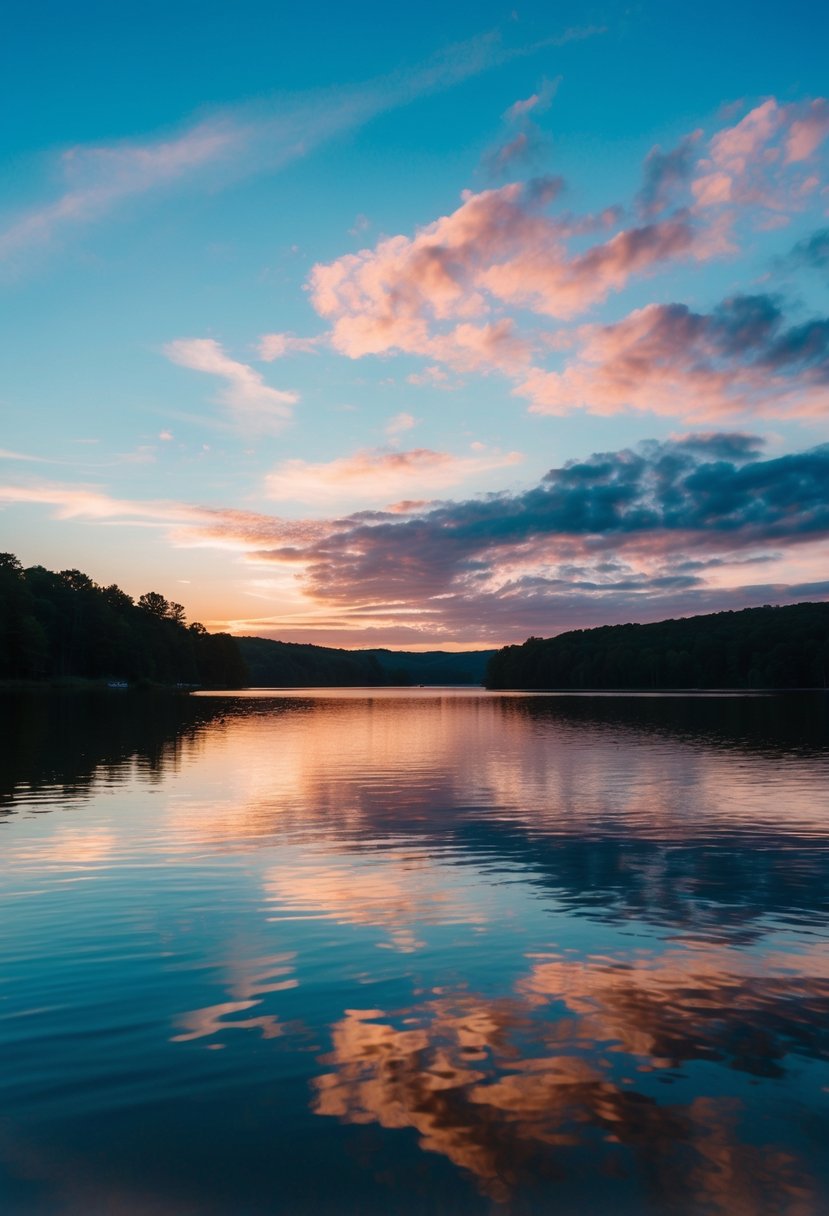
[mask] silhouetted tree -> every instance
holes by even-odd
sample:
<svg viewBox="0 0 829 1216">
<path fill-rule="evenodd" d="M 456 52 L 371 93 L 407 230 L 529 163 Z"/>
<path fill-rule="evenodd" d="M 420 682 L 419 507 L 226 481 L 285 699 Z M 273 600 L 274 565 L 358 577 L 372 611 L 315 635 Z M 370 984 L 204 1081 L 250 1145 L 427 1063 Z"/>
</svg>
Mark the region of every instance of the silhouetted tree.
<svg viewBox="0 0 829 1216">
<path fill-rule="evenodd" d="M 227 634 L 209 634 L 202 625 L 185 626 L 185 608 L 154 591 L 141 596 L 137 604 L 115 584 L 103 588 L 80 570 L 69 569 L 56 573 L 37 566 L 24 570 L 14 554 L 0 554 L 0 679 L 43 679 L 66 678 L 133 680 L 144 679 L 169 684 L 204 684 L 236 688 L 247 684 L 247 671 L 235 640 Z"/>
<path fill-rule="evenodd" d="M 829 672 L 829 603 L 806 603 L 781 607 L 768 606 L 640 625 L 632 624 L 571 631 L 546 640 L 532 636 L 523 645 L 505 647 L 491 658 L 485 683 L 489 688 L 611 689 L 730 688 L 827 688 Z"/>
</svg>

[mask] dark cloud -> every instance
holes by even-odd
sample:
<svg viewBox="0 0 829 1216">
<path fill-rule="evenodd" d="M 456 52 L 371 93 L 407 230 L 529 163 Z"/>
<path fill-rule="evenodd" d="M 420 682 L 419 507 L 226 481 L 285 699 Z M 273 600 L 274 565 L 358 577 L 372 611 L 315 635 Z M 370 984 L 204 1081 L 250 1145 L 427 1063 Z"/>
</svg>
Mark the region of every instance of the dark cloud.
<svg viewBox="0 0 829 1216">
<path fill-rule="evenodd" d="M 815 269 L 829 269 L 829 228 L 823 228 L 798 242 L 793 248 L 789 257 L 791 263 L 798 266 L 803 266 Z"/>
<path fill-rule="evenodd" d="M 483 640 L 575 625 L 685 614 L 747 604 L 829 596 L 829 582 L 792 587 L 770 583 L 725 587 L 706 584 L 707 568 L 770 562 L 791 544 L 829 537 L 829 444 L 793 455 L 762 458 L 756 437 L 733 432 L 695 435 L 592 456 L 551 469 L 538 486 L 517 494 L 492 494 L 457 502 L 441 502 L 410 516 L 375 511 L 332 522 L 302 545 L 257 551 L 258 559 L 295 560 L 303 567 L 302 582 L 314 599 L 367 624 L 376 616 L 393 616 L 404 625 L 407 615 L 437 636 L 476 636 Z"/>
</svg>

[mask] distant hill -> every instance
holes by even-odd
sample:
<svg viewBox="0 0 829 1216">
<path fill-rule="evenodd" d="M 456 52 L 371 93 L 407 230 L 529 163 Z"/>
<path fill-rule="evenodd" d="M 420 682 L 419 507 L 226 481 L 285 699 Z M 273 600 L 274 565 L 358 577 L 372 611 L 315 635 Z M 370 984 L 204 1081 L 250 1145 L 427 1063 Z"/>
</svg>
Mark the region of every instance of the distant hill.
<svg viewBox="0 0 829 1216">
<path fill-rule="evenodd" d="M 484 680 L 487 688 L 630 690 L 667 689 L 750 689 L 825 688 L 829 683 L 829 603 L 806 603 L 788 606 L 752 608 L 647 624 L 629 624 L 571 631 L 549 639 L 531 638 L 521 645 L 508 646 L 493 654 Z"/>
<path fill-rule="evenodd" d="M 438 651 L 421 653 L 382 649 L 353 651 L 306 644 L 289 643 L 255 637 L 237 637 L 236 641 L 249 673 L 249 684 L 254 687 L 296 687 L 473 684 L 482 683 L 488 661 L 496 653 L 492 650 L 456 653 Z"/>
</svg>

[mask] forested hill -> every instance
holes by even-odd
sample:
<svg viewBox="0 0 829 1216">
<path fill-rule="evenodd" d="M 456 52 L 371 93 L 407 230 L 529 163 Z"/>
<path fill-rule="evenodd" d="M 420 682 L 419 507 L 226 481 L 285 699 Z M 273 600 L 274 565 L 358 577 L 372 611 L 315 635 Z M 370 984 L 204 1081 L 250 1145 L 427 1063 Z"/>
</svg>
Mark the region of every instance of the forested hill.
<svg viewBox="0 0 829 1216">
<path fill-rule="evenodd" d="M 494 651 L 454 653 L 442 652 L 399 652 L 382 649 L 352 651 L 306 644 L 289 643 L 254 637 L 239 637 L 237 641 L 250 675 L 250 685 L 261 687 L 298 687 L 463 684 L 477 684 L 483 681 L 486 666 Z"/>
<path fill-rule="evenodd" d="M 550 689 L 745 689 L 825 688 L 829 682 L 829 603 L 805 603 L 782 607 L 762 607 L 645 624 L 630 624 L 572 631 L 548 639 L 530 638 L 524 644 L 504 647 L 491 658 L 485 680 L 487 688 Z"/>
<path fill-rule="evenodd" d="M 151 591 L 135 601 L 116 585 L 101 586 L 75 568 L 54 573 L 38 565 L 24 570 L 15 556 L 0 553 L 0 680 L 45 680 L 85 679 L 132 682 L 146 680 L 162 684 L 194 684 L 217 688 L 235 688 L 247 685 L 247 673 L 236 642 L 229 634 L 209 634 L 198 621 L 187 625 L 183 606 Z"/>
<path fill-rule="evenodd" d="M 224 633 L 210 634 L 198 621 L 187 625 L 184 607 L 156 592 L 148 592 L 135 601 L 117 585 L 102 586 L 77 568 L 53 572 L 39 565 L 24 569 L 14 554 L 0 554 L 0 680 L 48 681 L 87 680 L 134 683 L 142 680 L 165 685 L 196 685 L 210 688 L 452 684 L 480 684 L 493 650 L 457 654 L 438 652 L 352 651 L 248 637 L 238 639 Z"/>
</svg>

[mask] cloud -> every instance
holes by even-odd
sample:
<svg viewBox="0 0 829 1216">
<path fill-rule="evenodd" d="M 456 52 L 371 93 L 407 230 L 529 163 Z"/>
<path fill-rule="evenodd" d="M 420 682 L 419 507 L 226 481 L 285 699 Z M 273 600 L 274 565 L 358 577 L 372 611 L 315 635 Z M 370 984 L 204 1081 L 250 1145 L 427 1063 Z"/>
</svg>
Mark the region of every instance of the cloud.
<svg viewBox="0 0 829 1216">
<path fill-rule="evenodd" d="M 664 153 L 658 145 L 653 148 L 645 159 L 643 170 L 644 183 L 637 199 L 637 209 L 643 217 L 652 218 L 666 209 L 687 184 L 692 173 L 694 149 L 702 134 L 702 130 L 696 130 L 683 138 L 674 149 Z"/>
<path fill-rule="evenodd" d="M 486 152 L 482 159 L 482 165 L 489 178 L 502 179 L 525 168 L 536 167 L 550 146 L 550 139 L 529 116 L 544 112 L 549 108 L 561 82 L 561 76 L 553 80 L 544 80 L 539 90 L 528 97 L 517 101 L 506 110 L 503 117 L 510 128 L 518 127 L 517 133 L 511 133 L 495 147 Z"/>
<path fill-rule="evenodd" d="M 798 175 L 803 163 L 812 159 L 829 132 L 829 103 L 823 98 L 783 105 L 774 98 L 769 98 L 749 111 L 739 122 L 716 133 L 709 142 L 706 155 L 697 163 L 691 187 L 698 209 L 727 205 L 752 206 L 779 212 L 789 212 L 800 208 L 799 196 L 808 193 L 808 180 Z"/>
<path fill-rule="evenodd" d="M 674 386 L 677 415 L 690 417 L 752 408 L 756 389 L 760 412 L 804 415 L 822 413 L 821 324 L 777 335 L 782 345 L 802 340 L 802 358 L 772 359 L 772 375 L 765 380 L 761 350 L 750 368 L 722 339 L 726 326 L 677 304 L 640 309 L 615 327 L 585 329 L 582 335 L 562 332 L 555 324 L 584 316 L 643 277 L 655 276 L 682 262 L 688 266 L 738 254 L 745 239 L 788 223 L 792 214 L 816 203 L 825 165 L 819 158 L 829 106 L 822 98 L 783 105 L 772 97 L 708 135 L 695 129 L 667 151 L 656 145 L 646 158 L 632 223 L 615 204 L 593 214 L 576 215 L 559 210 L 565 182 L 548 176 L 463 195 L 460 206 L 408 235 L 387 236 L 371 247 L 313 266 L 308 285 L 314 307 L 329 325 L 331 348 L 352 359 L 401 353 L 429 360 L 427 371 L 408 374 L 411 383 L 432 383 L 452 372 L 502 375 L 541 412 L 559 412 L 574 405 L 603 412 L 629 406 L 669 413 Z M 530 147 L 527 122 L 543 100 L 539 92 L 512 105 L 506 115 L 520 129 L 491 155 L 509 168 Z M 584 348 L 575 364 L 561 372 L 539 364 L 572 341 Z M 645 377 L 637 384 L 631 362 L 629 383 L 611 382 L 633 356 L 644 361 Z M 683 328 L 693 336 L 693 351 L 671 350 L 671 330 L 679 338 Z M 798 250 L 798 257 L 819 263 L 822 246 L 817 233 L 812 246 Z M 605 375 L 605 347 L 619 344 Z"/>
<path fill-rule="evenodd" d="M 401 412 L 390 419 L 385 428 L 386 435 L 391 439 L 413 428 L 416 424 L 416 420 L 411 413 Z"/>
<path fill-rule="evenodd" d="M 631 409 L 704 420 L 727 414 L 746 413 L 774 416 L 820 416 L 829 412 L 829 319 L 822 318 L 787 327 L 780 303 L 768 294 L 728 298 L 709 314 L 695 313 L 682 304 L 648 305 L 613 325 L 581 327 L 578 354 L 561 373 L 535 370 L 514 391 L 530 400 L 532 413 L 559 414 L 581 407 L 602 415 Z"/>
<path fill-rule="evenodd" d="M 546 111 L 550 106 L 562 81 L 562 77 L 558 76 L 554 79 L 544 79 L 538 90 L 526 98 L 517 100 L 504 113 L 504 119 L 509 122 L 521 121 L 531 112 L 537 114 Z"/>
<path fill-rule="evenodd" d="M 116 520 L 125 522 L 138 520 L 146 524 L 166 525 L 174 523 L 195 523 L 203 518 L 201 510 L 178 503 L 151 500 L 142 502 L 114 498 L 97 487 L 56 483 L 39 482 L 20 484 L 0 484 L 0 502 L 11 504 L 32 504 L 56 507 L 56 519 L 82 518 L 95 521 Z"/>
<path fill-rule="evenodd" d="M 421 373 L 412 373 L 407 376 L 407 382 L 418 387 L 438 388 L 447 390 L 453 387 L 449 374 L 438 365 L 429 365 Z"/>
<path fill-rule="evenodd" d="M 6 449 L 0 449 L 0 460 L 2 460 L 37 463 L 61 463 L 41 457 L 18 452 Z"/>
<path fill-rule="evenodd" d="M 423 448 L 404 451 L 370 449 L 326 462 L 313 462 L 297 459 L 284 460 L 265 480 L 268 497 L 277 501 L 329 505 L 339 503 L 351 507 L 356 503 L 389 502 L 415 494 L 428 497 L 488 471 L 514 465 L 524 459 L 519 453 L 479 450 L 472 456 L 459 456 Z M 397 421 L 404 420 L 406 427 L 414 422 L 410 415 L 399 415 Z"/>
<path fill-rule="evenodd" d="M 352 358 L 398 351 L 421 355 L 461 370 L 499 370 L 509 374 L 527 362 L 531 348 L 510 316 L 491 317 L 492 310 L 508 305 L 551 317 L 566 318 L 583 311 L 626 285 L 629 279 L 677 258 L 714 256 L 708 233 L 700 237 L 684 214 L 623 231 L 581 253 L 570 254 L 568 240 L 590 228 L 615 223 L 615 213 L 579 221 L 548 216 L 545 211 L 563 190 L 560 178 L 544 178 L 474 194 L 467 191 L 458 210 L 422 228 L 412 239 L 400 235 L 383 240 L 374 248 L 313 267 L 309 284 L 314 307 L 330 324 L 333 349 Z"/>
<path fill-rule="evenodd" d="M 829 103 L 823 97 L 812 101 L 798 111 L 798 115 L 791 123 L 786 140 L 786 163 L 799 162 L 812 156 L 829 133 Z"/>
<path fill-rule="evenodd" d="M 317 353 L 320 346 L 325 340 L 325 336 L 300 337 L 287 333 L 269 333 L 261 336 L 258 345 L 258 357 L 266 362 L 271 362 L 291 354 L 302 353 Z"/>
<path fill-rule="evenodd" d="M 792 265 L 805 267 L 818 270 L 829 269 L 829 228 L 823 228 L 814 232 L 808 237 L 801 239 L 793 248 L 789 256 L 789 260 Z"/>
<path fill-rule="evenodd" d="M 291 406 L 299 400 L 298 393 L 275 389 L 266 385 L 260 373 L 248 365 L 234 360 L 227 356 L 218 342 L 212 339 L 179 339 L 165 345 L 164 352 L 170 360 L 178 365 L 219 377 L 226 382 L 226 387 L 220 392 L 218 400 L 228 407 L 239 424 L 248 430 L 273 432 L 280 430 L 291 416 Z"/>
<path fill-rule="evenodd" d="M 502 179 L 527 168 L 537 166 L 550 146 L 549 138 L 534 124 L 528 123 L 525 128 L 509 139 L 487 152 L 482 159 L 483 166 L 489 178 Z"/>
<path fill-rule="evenodd" d="M 644 620 L 765 603 L 829 597 L 829 582 L 809 573 L 824 568 L 829 548 L 829 445 L 766 459 L 756 437 L 737 432 L 697 434 L 596 455 L 556 466 L 535 486 L 517 493 L 493 493 L 452 501 L 406 503 L 401 510 L 368 510 L 322 518 L 287 519 L 259 513 L 166 502 L 127 502 L 91 486 L 0 485 L 0 503 L 52 505 L 59 517 L 85 519 L 96 524 L 161 528 L 175 546 L 226 549 L 273 573 L 281 589 L 270 598 L 282 607 L 252 626 L 278 636 L 332 641 L 498 643 L 567 628 L 625 620 Z M 371 479 L 379 495 L 409 476 L 423 481 L 442 474 L 439 453 L 362 453 L 320 466 L 283 466 L 281 492 L 321 484 L 320 503 L 356 478 Z M 762 570 L 763 580 L 746 581 L 752 566 Z"/>
<path fill-rule="evenodd" d="M 138 143 L 70 148 L 62 153 L 59 164 L 68 187 L 53 201 L 33 208 L 21 215 L 0 233 L 0 262 L 31 245 L 45 242 L 66 225 L 90 222 L 107 213 L 113 206 L 131 196 L 144 194 L 182 179 L 229 154 L 240 136 L 230 122 L 219 119 L 197 124 L 178 136 Z"/>
<path fill-rule="evenodd" d="M 348 620 L 365 625 L 374 615 L 390 615 L 401 621 L 414 612 L 416 625 L 433 635 L 496 637 L 521 623 L 546 621 L 545 630 L 620 617 L 653 619 L 668 611 L 685 613 L 718 606 L 796 597 L 783 582 L 746 589 L 740 569 L 728 576 L 728 562 L 765 559 L 769 550 L 829 538 L 829 445 L 796 455 L 767 460 L 759 458 L 757 439 L 739 434 L 713 434 L 594 456 L 553 469 L 536 488 L 515 495 L 494 495 L 436 506 L 414 515 L 395 517 L 382 512 L 336 521 L 303 552 L 260 552 L 261 559 L 300 563 L 304 588 L 312 600 L 338 606 Z M 721 558 L 713 586 L 700 573 L 681 566 L 688 556 Z M 822 598 L 829 594 L 829 584 L 800 584 Z"/>
<path fill-rule="evenodd" d="M 241 530 L 253 561 L 293 570 L 319 630 L 378 638 L 384 630 L 408 630 L 408 637 L 489 642 L 615 620 L 643 619 L 802 598 L 829 598 L 829 581 L 785 578 L 790 547 L 806 551 L 812 568 L 829 543 L 829 445 L 789 456 L 762 459 L 757 438 L 739 433 L 713 433 L 596 455 L 552 469 L 537 487 L 515 494 L 490 494 L 461 501 L 421 505 L 404 514 L 376 510 L 318 522 L 304 540 L 256 548 L 269 529 L 259 524 L 252 535 L 243 520 Z M 763 583 L 746 583 L 745 566 L 760 564 L 768 576 Z"/>
<path fill-rule="evenodd" d="M 277 170 L 330 139 L 364 125 L 379 114 L 408 104 L 417 98 L 448 89 L 470 77 L 514 59 L 535 53 L 540 44 L 514 48 L 503 47 L 496 34 L 488 34 L 445 48 L 418 67 L 399 70 L 360 85 L 231 106 L 213 116 L 183 125 L 176 133 L 105 145 L 78 145 L 61 152 L 54 167 L 63 183 L 55 197 L 21 211 L 0 233 L 0 264 L 36 245 L 44 245 L 68 229 L 101 219 L 127 200 L 189 182 L 220 188 L 242 176 Z"/>
</svg>

